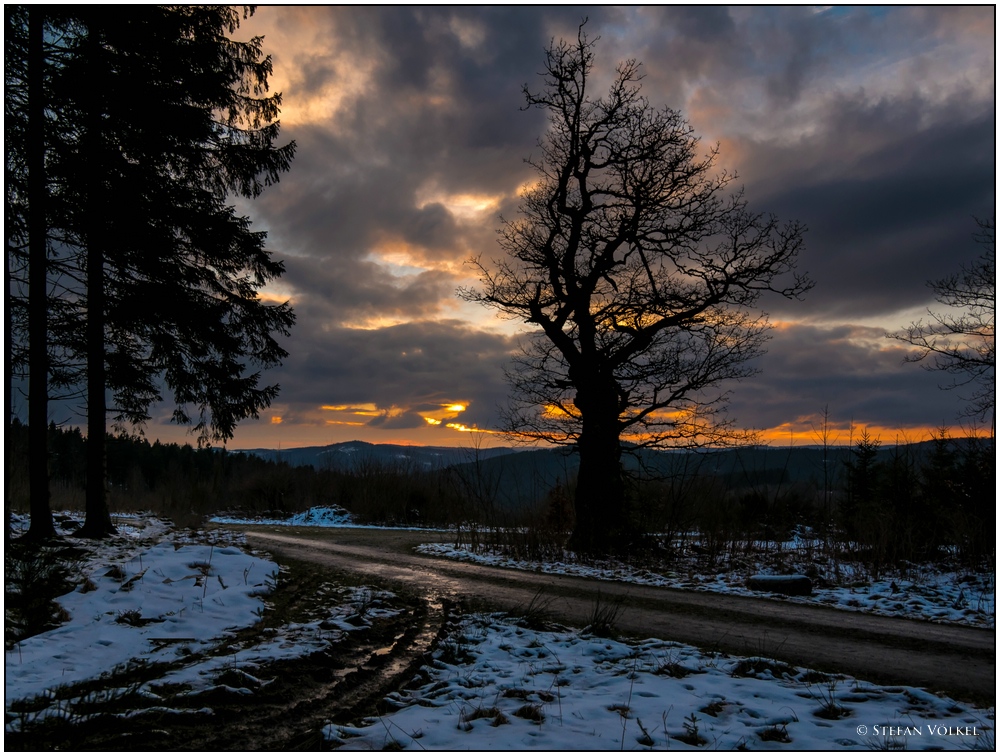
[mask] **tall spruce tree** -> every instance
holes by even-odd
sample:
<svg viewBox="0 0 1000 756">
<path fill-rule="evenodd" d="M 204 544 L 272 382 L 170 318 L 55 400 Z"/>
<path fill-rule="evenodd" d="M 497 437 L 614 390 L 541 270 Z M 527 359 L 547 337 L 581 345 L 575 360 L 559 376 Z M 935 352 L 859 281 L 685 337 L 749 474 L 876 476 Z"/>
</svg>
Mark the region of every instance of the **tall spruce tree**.
<svg viewBox="0 0 1000 756">
<path fill-rule="evenodd" d="M 28 470 L 31 524 L 26 538 L 39 541 L 55 534 L 50 510 L 47 462 L 48 380 L 49 376 L 47 282 L 48 251 L 47 230 L 47 193 L 45 142 L 48 126 L 45 108 L 47 75 L 45 40 L 48 10 L 42 6 L 22 7 L 5 7 L 5 210 L 7 345 L 5 368 L 8 396 L 12 396 L 14 373 L 28 371 L 29 455 Z M 9 406 L 8 428 L 13 412 Z"/>
<path fill-rule="evenodd" d="M 52 137 L 47 161 L 56 225 L 49 230 L 64 260 L 73 260 L 60 313 L 51 330 L 58 345 L 85 361 L 88 432 L 87 520 L 79 535 L 101 537 L 114 530 L 108 512 L 104 463 L 107 414 L 126 426 L 147 422 L 150 407 L 169 387 L 177 422 L 194 424 L 200 440 L 231 438 L 237 423 L 270 404 L 279 387 L 261 384 L 261 369 L 278 364 L 286 354 L 274 337 L 287 333 L 295 318 L 288 304 L 267 303 L 258 290 L 284 270 L 264 247 L 265 233 L 252 231 L 250 220 L 229 204 L 232 196 L 255 197 L 289 168 L 295 143 L 277 147 L 280 95 L 266 93 L 272 61 L 262 54 L 262 39 L 232 41 L 242 16 L 229 7 L 139 7 L 117 9 L 78 7 L 61 10 L 60 64 L 52 70 L 51 106 L 64 126 Z"/>
</svg>

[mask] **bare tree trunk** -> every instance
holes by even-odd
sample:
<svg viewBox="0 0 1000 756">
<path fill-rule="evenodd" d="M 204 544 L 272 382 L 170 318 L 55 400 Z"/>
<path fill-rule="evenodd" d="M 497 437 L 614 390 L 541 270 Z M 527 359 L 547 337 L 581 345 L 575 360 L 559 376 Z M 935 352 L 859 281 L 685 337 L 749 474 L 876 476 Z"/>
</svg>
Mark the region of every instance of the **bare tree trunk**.
<svg viewBox="0 0 1000 756">
<path fill-rule="evenodd" d="M 44 104 L 44 6 L 32 6 L 29 10 L 27 163 L 28 167 L 28 233 L 29 255 L 28 267 L 29 411 L 29 482 L 31 523 L 25 538 L 29 540 L 41 540 L 55 535 L 50 505 L 48 466 L 48 367 L 47 247 Z"/>
<path fill-rule="evenodd" d="M 603 390 L 579 392 L 575 401 L 582 414 L 582 429 L 577 447 L 580 464 L 575 499 L 576 522 L 569 544 L 570 550 L 586 554 L 606 554 L 627 549 L 629 537 L 627 502 L 621 458 L 617 404 L 617 392 L 613 386 L 605 386 Z"/>
</svg>

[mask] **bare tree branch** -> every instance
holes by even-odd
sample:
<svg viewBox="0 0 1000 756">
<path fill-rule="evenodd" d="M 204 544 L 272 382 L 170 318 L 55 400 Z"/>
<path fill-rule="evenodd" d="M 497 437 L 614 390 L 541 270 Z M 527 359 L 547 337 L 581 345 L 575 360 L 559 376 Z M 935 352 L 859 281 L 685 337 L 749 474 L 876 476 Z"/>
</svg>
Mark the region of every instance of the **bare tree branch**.
<svg viewBox="0 0 1000 756">
<path fill-rule="evenodd" d="M 952 376 L 951 382 L 941 387 L 947 389 L 971 387 L 971 392 L 962 396 L 968 403 L 964 413 L 966 417 L 982 420 L 993 416 L 995 408 L 995 220 L 977 220 L 979 230 L 973 238 L 983 246 L 983 252 L 975 262 L 962 268 L 961 272 L 939 280 L 928 282 L 937 302 L 951 310 L 938 313 L 928 308 L 929 322 L 916 321 L 902 331 L 886 336 L 915 347 L 915 351 L 904 359 L 908 362 L 922 362 L 925 369 L 943 372 Z"/>
</svg>

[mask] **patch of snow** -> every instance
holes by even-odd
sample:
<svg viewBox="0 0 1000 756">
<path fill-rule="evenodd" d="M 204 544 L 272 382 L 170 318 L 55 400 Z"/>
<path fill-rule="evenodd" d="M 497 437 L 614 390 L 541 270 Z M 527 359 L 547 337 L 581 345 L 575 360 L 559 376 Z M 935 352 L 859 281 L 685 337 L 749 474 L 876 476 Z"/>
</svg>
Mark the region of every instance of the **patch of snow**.
<svg viewBox="0 0 1000 756">
<path fill-rule="evenodd" d="M 833 608 L 991 628 L 995 627 L 995 576 L 922 568 L 911 570 L 908 578 L 890 578 L 874 581 L 847 574 L 843 576 L 844 585 L 814 586 L 812 596 L 783 597 L 779 600 L 810 604 L 822 604 Z M 770 568 L 756 561 L 741 569 L 701 574 L 693 562 L 660 572 L 634 568 L 613 560 L 584 564 L 576 561 L 569 552 L 563 560 L 538 561 L 513 559 L 489 551 L 477 552 L 447 543 L 425 543 L 416 548 L 420 553 L 486 565 L 553 574 L 577 576 L 603 580 L 758 597 L 771 595 L 748 589 L 745 584 L 749 575 L 772 572 Z"/>
<path fill-rule="evenodd" d="M 256 524 L 298 526 L 333 527 L 348 527 L 354 525 L 352 514 L 340 507 L 332 506 L 330 507 L 313 507 L 305 512 L 292 515 L 286 518 L 268 518 L 262 517 L 252 518 L 221 515 L 211 518 L 210 522 L 222 524 Z"/>
<path fill-rule="evenodd" d="M 344 750 L 519 750 L 544 751 L 587 750 L 706 749 L 865 750 L 891 748 L 952 750 L 991 747 L 994 741 L 994 709 L 982 710 L 912 687 L 883 687 L 848 678 L 826 675 L 759 658 L 729 657 L 657 639 L 628 644 L 567 630 L 539 631 L 525 629 L 499 614 L 467 617 L 421 670 L 419 684 L 385 699 L 391 712 L 350 727 L 327 725 L 323 735 Z"/>
<path fill-rule="evenodd" d="M 218 531 L 170 533 L 170 523 L 145 515 L 112 515 L 120 534 L 105 540 L 69 539 L 82 554 L 77 570 L 81 581 L 74 591 L 56 599 L 69 618 L 59 627 L 14 643 L 5 653 L 5 707 L 8 713 L 7 730 L 18 727 L 19 702 L 51 694 L 48 704 L 28 705 L 32 720 L 59 713 L 58 687 L 97 679 L 126 665 L 161 662 L 169 664 L 165 674 L 144 684 L 138 692 L 156 702 L 155 687 L 167 683 L 184 683 L 192 693 L 221 685 L 216 681 L 223 673 L 246 681 L 247 695 L 267 683 L 254 675 L 271 660 L 302 656 L 327 647 L 347 633 L 370 629 L 372 620 L 397 613 L 388 603 L 394 594 L 362 587 L 338 588 L 322 615 L 307 622 L 287 624 L 248 644 L 230 644 L 221 656 L 216 651 L 238 631 L 259 621 L 280 569 L 273 560 L 247 552 L 242 535 Z M 72 513 L 54 513 L 57 530 L 64 535 L 78 528 L 82 518 Z M 27 517 L 13 515 L 15 532 L 27 529 Z"/>
<path fill-rule="evenodd" d="M 120 547 L 126 541 L 148 540 L 168 533 L 173 527 L 170 522 L 153 516 L 147 512 L 133 512 L 129 513 L 111 513 L 111 520 L 118 531 L 117 538 L 106 542 Z M 53 524 L 57 534 L 64 537 L 70 536 L 84 524 L 85 516 L 83 512 L 65 511 L 55 511 L 53 515 Z M 9 518 L 12 538 L 16 538 L 28 531 L 30 523 L 29 514 L 11 512 Z"/>
<path fill-rule="evenodd" d="M 83 579 L 74 591 L 56 599 L 70 620 L 53 630 L 18 641 L 5 654 L 5 702 L 41 695 L 53 687 L 90 680 L 119 665 L 138 658 L 149 662 L 174 660 L 183 654 L 205 650 L 215 641 L 257 621 L 270 578 L 277 572 L 277 564 L 226 543 L 193 543 L 188 536 L 164 540 L 151 545 L 132 543 L 128 534 L 97 543 L 81 540 L 74 545 L 88 553 L 79 568 Z"/>
<path fill-rule="evenodd" d="M 388 526 L 359 524 L 354 522 L 352 513 L 338 506 L 314 507 L 303 513 L 292 515 L 286 518 L 266 518 L 262 517 L 250 518 L 239 516 L 218 515 L 210 519 L 211 523 L 246 525 L 303 526 L 331 528 L 376 529 L 443 532 L 433 528 Z"/>
</svg>

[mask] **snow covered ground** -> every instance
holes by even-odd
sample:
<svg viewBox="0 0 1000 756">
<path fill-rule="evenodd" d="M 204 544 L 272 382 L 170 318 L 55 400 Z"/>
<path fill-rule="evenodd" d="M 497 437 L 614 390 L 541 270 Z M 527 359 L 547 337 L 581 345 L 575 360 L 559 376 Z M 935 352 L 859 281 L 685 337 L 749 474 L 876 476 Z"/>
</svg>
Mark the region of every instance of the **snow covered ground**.
<svg viewBox="0 0 1000 756">
<path fill-rule="evenodd" d="M 569 628 L 528 629 L 498 614 L 463 617 L 405 691 L 389 698 L 395 712 L 354 726 L 327 725 L 325 736 L 344 749 L 399 747 L 411 750 L 523 750 L 741 748 L 761 749 L 994 748 L 994 713 L 913 688 L 880 686 L 789 667 L 777 661 L 719 655 L 656 638 L 632 643 L 594 637 Z M 167 661 L 166 671 L 140 688 L 152 708 L 162 704 L 156 690 L 166 683 L 179 683 L 192 692 L 217 689 L 246 697 L 249 708 L 254 694 L 268 684 L 268 661 L 308 654 L 348 632 L 365 632 L 357 614 L 372 618 L 393 613 L 391 594 L 355 587 L 335 588 L 321 616 L 296 624 L 286 624 L 235 644 L 233 634 L 258 622 L 280 567 L 268 558 L 250 553 L 237 535 L 216 531 L 172 531 L 169 524 L 151 517 L 114 516 L 121 535 L 105 542 L 73 541 L 87 553 L 80 561 L 81 585 L 58 600 L 69 619 L 59 627 L 15 644 L 5 652 L 7 731 L 66 710 L 65 684 L 97 678 L 122 664 Z M 63 513 L 56 520 L 67 534 L 79 524 Z M 23 700 L 46 695 L 47 700 L 26 705 Z"/>
<path fill-rule="evenodd" d="M 267 684 L 254 675 L 271 660 L 306 655 L 329 645 L 346 632 L 360 632 L 370 626 L 369 620 L 395 612 L 382 604 L 392 595 L 362 587 L 345 587 L 336 591 L 325 614 L 308 623 L 287 624 L 248 644 L 225 643 L 237 630 L 254 625 L 260 619 L 280 569 L 275 561 L 247 552 L 241 536 L 223 531 L 171 532 L 170 524 L 152 517 L 114 515 L 120 534 L 103 542 L 66 539 L 87 553 L 78 566 L 81 579 L 75 590 L 56 600 L 69 619 L 58 628 L 15 642 L 5 653 L 5 707 L 8 713 L 29 710 L 34 720 L 67 705 L 59 687 L 94 679 L 126 664 L 167 662 L 167 673 L 142 685 L 142 692 L 155 704 L 157 686 L 180 683 L 191 693 L 229 685 L 219 680 L 243 680 L 252 687 Z M 71 513 L 57 513 L 57 529 L 66 536 L 81 524 Z M 40 696 L 50 697 L 49 706 L 15 703 Z M 15 514 L 14 532 L 27 527 Z M 358 607 L 364 607 L 364 621 L 357 620 Z M 19 726 L 16 717 L 7 728 Z"/>
<path fill-rule="evenodd" d="M 810 597 L 775 597 L 781 600 L 799 603 L 817 603 L 841 609 L 991 628 L 995 627 L 995 575 L 944 571 L 921 566 L 912 569 L 904 576 L 873 581 L 864 578 L 843 567 L 835 585 L 816 585 Z M 695 560 L 682 561 L 662 572 L 638 569 L 610 560 L 599 563 L 583 564 L 572 559 L 541 562 L 511 559 L 489 551 L 477 552 L 447 543 L 427 543 L 416 547 L 420 553 L 489 565 L 553 574 L 570 575 L 640 584 L 761 597 L 761 593 L 744 587 L 749 575 L 774 573 L 775 569 L 759 562 L 743 565 L 740 569 L 708 573 L 700 572 Z"/>
<path fill-rule="evenodd" d="M 329 507 L 313 507 L 304 512 L 296 514 L 286 518 L 248 518 L 239 516 L 219 515 L 211 518 L 210 522 L 221 524 L 247 524 L 270 525 L 328 527 L 348 528 L 353 527 L 360 527 L 353 520 L 353 515 L 342 507 L 333 506 Z"/>
<path fill-rule="evenodd" d="M 377 525 L 365 525 L 354 522 L 352 514 L 343 508 L 336 506 L 329 507 L 314 507 L 304 512 L 293 515 L 286 518 L 267 518 L 261 517 L 249 518 L 237 515 L 221 515 L 211 518 L 210 522 L 220 524 L 239 524 L 324 527 L 332 528 L 385 529 L 414 531 L 418 530 L 435 531 L 435 528 L 409 527 L 393 527 Z"/>
<path fill-rule="evenodd" d="M 994 714 L 910 687 L 880 687 L 862 681 L 829 676 L 763 659 L 718 655 L 657 639 L 627 644 L 566 629 L 543 631 L 527 629 L 500 615 L 468 616 L 441 646 L 431 664 L 424 667 L 419 685 L 389 697 L 393 712 L 350 727 L 329 725 L 323 734 L 333 745 L 350 750 L 646 750 L 742 749 L 833 750 L 994 748 Z"/>
</svg>

